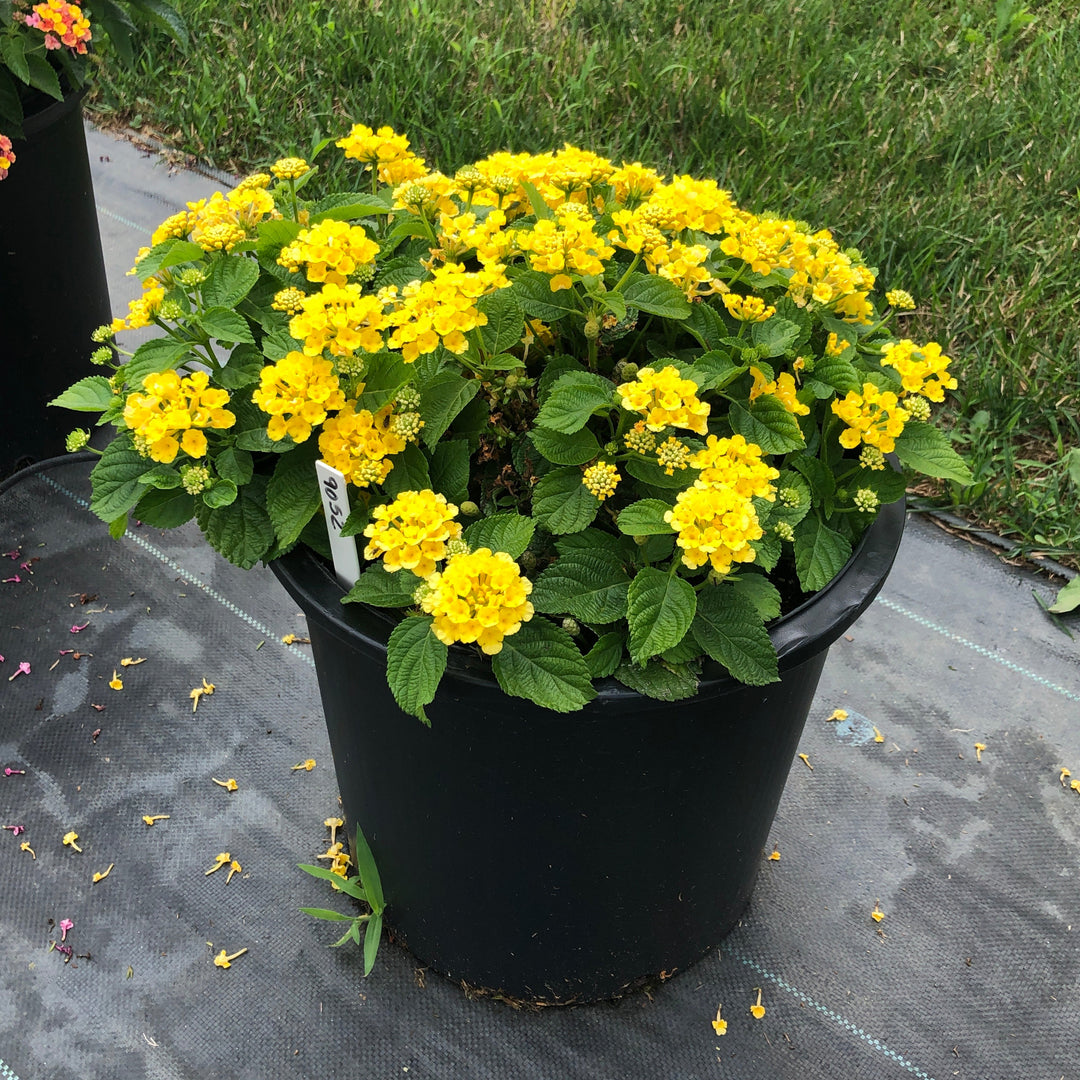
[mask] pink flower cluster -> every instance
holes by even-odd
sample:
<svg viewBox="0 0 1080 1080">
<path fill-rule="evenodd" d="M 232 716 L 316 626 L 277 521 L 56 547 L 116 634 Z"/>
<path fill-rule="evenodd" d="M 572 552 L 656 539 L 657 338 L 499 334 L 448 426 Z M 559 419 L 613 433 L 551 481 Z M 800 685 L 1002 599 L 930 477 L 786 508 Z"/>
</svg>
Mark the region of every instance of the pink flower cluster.
<svg viewBox="0 0 1080 1080">
<path fill-rule="evenodd" d="M 91 40 L 90 24 L 77 5 L 67 3 L 66 0 L 47 0 L 34 6 L 31 13 L 25 20 L 26 25 L 37 28 L 45 34 L 45 46 L 47 50 L 54 50 L 66 45 L 74 53 L 82 55 L 87 53 L 86 43 Z"/>
<path fill-rule="evenodd" d="M 16 156 L 12 151 L 12 145 L 11 140 L 6 136 L 0 133 L 0 182 L 7 177 L 10 167 L 16 161 Z"/>
</svg>

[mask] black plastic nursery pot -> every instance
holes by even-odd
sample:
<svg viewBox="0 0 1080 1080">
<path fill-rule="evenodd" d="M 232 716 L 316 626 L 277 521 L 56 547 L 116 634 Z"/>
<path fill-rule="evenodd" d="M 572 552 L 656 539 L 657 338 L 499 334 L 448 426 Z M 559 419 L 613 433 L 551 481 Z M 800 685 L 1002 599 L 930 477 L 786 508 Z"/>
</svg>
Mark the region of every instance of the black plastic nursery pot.
<svg viewBox="0 0 1080 1080">
<path fill-rule="evenodd" d="M 838 577 L 769 630 L 780 657 L 781 681 L 761 688 L 738 684 L 717 668 L 705 674 L 695 698 L 670 704 L 646 698 L 609 679 L 600 684 L 597 698 L 579 713 L 557 714 L 501 692 L 485 660 L 456 645 L 430 715 L 431 728 L 399 710 L 385 682 L 385 646 L 395 618 L 386 611 L 340 602 L 343 592 L 328 564 L 305 548 L 272 563 L 279 580 L 306 613 L 347 828 L 360 825 L 372 848 L 386 894 L 388 927 L 424 964 L 456 980 L 517 999 L 544 1002 L 602 1001 L 682 970 L 717 946 L 738 921 L 749 901 L 781 795 L 829 648 L 873 600 L 889 572 L 903 532 L 903 502 L 885 506 Z"/>
<path fill-rule="evenodd" d="M 0 290 L 4 313 L 4 376 L 5 422 L 0 432 L 0 477 L 9 474 L 16 465 L 64 453 L 65 434 L 78 424 L 76 413 L 46 405 L 86 372 L 93 329 L 111 320 L 109 297 L 81 110 L 82 92 L 68 94 L 62 102 L 42 97 L 42 108 L 26 116 L 23 139 L 12 139 L 16 160 L 0 187 Z"/>
</svg>

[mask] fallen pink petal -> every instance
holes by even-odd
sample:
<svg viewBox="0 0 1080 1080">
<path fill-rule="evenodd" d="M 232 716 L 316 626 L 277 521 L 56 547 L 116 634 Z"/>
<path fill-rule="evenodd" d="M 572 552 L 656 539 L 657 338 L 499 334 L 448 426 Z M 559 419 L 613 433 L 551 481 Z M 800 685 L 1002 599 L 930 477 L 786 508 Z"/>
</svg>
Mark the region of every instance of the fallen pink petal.
<svg viewBox="0 0 1080 1080">
<path fill-rule="evenodd" d="M 1 827 L 4 830 L 11 831 L 16 837 L 25 831 L 25 827 L 21 825 L 6 825 Z"/>
<path fill-rule="evenodd" d="M 14 550 L 6 552 L 4 552 L 3 555 L 12 559 L 13 560 L 17 560 L 21 555 L 21 551 L 17 549 Z"/>
<path fill-rule="evenodd" d="M 73 957 L 73 947 L 63 944 L 59 944 L 53 943 L 54 950 L 65 955 L 65 963 Z"/>
<path fill-rule="evenodd" d="M 70 919 L 65 918 L 60 920 L 59 927 L 62 933 L 61 942 L 65 941 L 67 933 L 72 929 L 74 924 Z"/>
<path fill-rule="evenodd" d="M 4 772 L 5 777 L 10 777 L 14 775 L 26 775 L 26 770 L 14 769 L 10 767 L 5 767 Z"/>
<path fill-rule="evenodd" d="M 8 678 L 8 681 L 12 681 L 21 674 L 31 674 L 31 666 L 29 662 L 24 661 L 19 663 L 17 670 Z"/>
<path fill-rule="evenodd" d="M 16 574 L 11 577 L 2 579 L 2 583 L 20 583 L 21 579 L 19 575 Z"/>
<path fill-rule="evenodd" d="M 73 624 L 70 628 L 70 632 L 74 634 L 78 633 L 85 629 L 90 625 L 89 621 L 81 625 Z"/>
</svg>

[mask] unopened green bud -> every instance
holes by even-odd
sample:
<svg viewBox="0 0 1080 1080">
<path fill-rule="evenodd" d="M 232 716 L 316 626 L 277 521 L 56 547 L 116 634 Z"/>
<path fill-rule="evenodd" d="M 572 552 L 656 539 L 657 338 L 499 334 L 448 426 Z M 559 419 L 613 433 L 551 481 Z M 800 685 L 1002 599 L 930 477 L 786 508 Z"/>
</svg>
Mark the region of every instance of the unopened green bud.
<svg viewBox="0 0 1080 1080">
<path fill-rule="evenodd" d="M 757 348 L 753 346 L 746 346 L 741 349 L 741 359 L 743 364 L 752 364 L 756 362 L 759 357 Z"/>
<path fill-rule="evenodd" d="M 470 550 L 470 546 L 468 542 L 461 538 L 456 538 L 447 542 L 446 547 L 449 556 L 462 555 L 467 555 Z"/>
<path fill-rule="evenodd" d="M 909 411 L 913 419 L 924 422 L 930 419 L 931 413 L 931 407 L 929 401 L 923 397 L 916 394 L 905 399 L 902 406 Z"/>
<path fill-rule="evenodd" d="M 780 489 L 777 493 L 778 498 L 782 505 L 789 508 L 794 508 L 798 506 L 800 502 L 800 496 L 797 489 L 790 487 L 785 487 Z"/>
<path fill-rule="evenodd" d="M 109 325 L 103 325 L 94 329 L 90 336 L 91 340 L 95 343 L 100 343 L 111 340 L 115 336 Z"/>
<path fill-rule="evenodd" d="M 581 631 L 580 624 L 573 618 L 568 616 L 562 620 L 562 628 L 568 632 L 571 636 L 576 637 L 580 635 Z"/>
<path fill-rule="evenodd" d="M 81 429 L 75 429 L 67 435 L 65 442 L 65 447 L 68 452 L 75 452 L 84 448 L 89 442 L 90 438 L 90 434 L 89 430 Z"/>
<path fill-rule="evenodd" d="M 207 280 L 207 273 L 199 268 L 192 267 L 182 270 L 177 276 L 175 280 L 182 286 L 189 289 L 197 287 L 202 284 Z"/>
<path fill-rule="evenodd" d="M 209 489 L 213 485 L 209 469 L 204 466 L 194 465 L 196 466 L 186 466 L 181 468 L 181 482 L 184 489 L 188 494 L 197 495 Z"/>
<path fill-rule="evenodd" d="M 520 558 L 520 563 L 525 570 L 530 572 L 534 570 L 538 563 L 536 555 L 530 551 L 525 551 Z"/>
<path fill-rule="evenodd" d="M 467 499 L 459 505 L 459 511 L 464 516 L 471 517 L 479 515 L 480 509 L 476 503 Z"/>
<path fill-rule="evenodd" d="M 777 523 L 774 529 L 775 533 L 782 541 L 792 542 L 794 539 L 794 528 L 787 522 L 782 521 Z"/>
<path fill-rule="evenodd" d="M 432 591 L 432 587 L 426 582 L 421 582 L 414 591 L 413 596 L 414 603 L 418 605 L 422 605 L 423 601 Z"/>
<path fill-rule="evenodd" d="M 586 320 L 584 328 L 584 335 L 587 340 L 597 340 L 600 330 L 600 322 L 595 316 L 591 316 Z"/>
<path fill-rule="evenodd" d="M 91 363 L 99 366 L 107 364 L 111 362 L 113 358 L 113 350 L 107 346 L 102 346 L 92 352 L 90 358 Z"/>
<path fill-rule="evenodd" d="M 880 501 L 876 493 L 872 489 L 861 488 L 855 494 L 853 500 L 856 506 L 861 512 L 868 513 L 874 512 L 880 506 Z"/>
<path fill-rule="evenodd" d="M 173 300 L 166 300 L 161 303 L 158 312 L 158 317 L 164 320 L 175 321 L 183 317 L 184 313 L 183 309 L 177 301 Z"/>
<path fill-rule="evenodd" d="M 636 363 L 625 361 L 621 361 L 616 365 L 614 373 L 617 379 L 621 381 L 630 381 L 636 378 L 639 368 Z"/>
<path fill-rule="evenodd" d="M 509 374 L 505 378 L 504 385 L 506 389 L 512 389 L 520 384 L 520 377 L 514 374 Z"/>
<path fill-rule="evenodd" d="M 420 393 L 412 384 L 401 387 L 395 396 L 394 401 L 395 406 L 400 410 L 415 410 L 419 408 L 421 400 Z"/>
</svg>

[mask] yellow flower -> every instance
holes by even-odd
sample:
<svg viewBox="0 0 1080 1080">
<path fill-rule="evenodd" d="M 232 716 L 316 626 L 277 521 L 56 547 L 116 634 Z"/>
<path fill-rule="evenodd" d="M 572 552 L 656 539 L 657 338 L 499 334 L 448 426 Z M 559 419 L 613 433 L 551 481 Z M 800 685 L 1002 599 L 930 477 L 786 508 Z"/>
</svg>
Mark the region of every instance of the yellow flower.
<svg viewBox="0 0 1080 1080">
<path fill-rule="evenodd" d="M 303 229 L 291 243 L 281 249 L 277 262 L 291 271 L 297 271 L 301 265 L 306 266 L 306 276 L 309 281 L 345 285 L 348 278 L 363 267 L 373 267 L 380 245 L 369 238 L 363 226 L 328 219 L 308 229 Z"/>
<path fill-rule="evenodd" d="M 225 969 L 231 968 L 231 962 L 247 952 L 248 948 L 244 948 L 228 956 L 226 950 L 222 949 L 215 957 L 214 962 L 215 966 Z"/>
<path fill-rule="evenodd" d="M 330 361 L 293 351 L 280 361 L 262 368 L 259 388 L 253 392 L 252 399 L 259 408 L 272 416 L 266 428 L 268 436 L 276 442 L 290 436 L 297 443 L 305 441 L 310 436 L 313 426 L 325 421 L 329 411 L 341 409 L 346 402 Z"/>
<path fill-rule="evenodd" d="M 602 502 L 614 493 L 617 485 L 622 478 L 614 464 L 602 461 L 594 464 L 585 469 L 582 482 L 589 491 Z"/>
<path fill-rule="evenodd" d="M 873 729 L 874 733 L 874 742 L 879 744 L 884 743 L 885 740 L 883 734 L 874 725 Z"/>
<path fill-rule="evenodd" d="M 839 438 L 841 445 L 848 449 L 856 448 L 861 442 L 875 447 L 883 453 L 891 453 L 895 447 L 895 438 L 900 435 L 909 416 L 908 411 L 899 405 L 897 395 L 889 391 L 881 391 L 872 383 L 864 382 L 862 394 L 850 390 L 842 401 L 832 400 L 831 411 L 848 425 Z"/>
<path fill-rule="evenodd" d="M 848 711 L 837 707 L 827 719 L 827 721 L 845 721 L 848 717 Z"/>
<path fill-rule="evenodd" d="M 115 864 L 110 864 L 104 872 L 94 872 L 92 876 L 92 883 L 96 884 L 105 879 L 111 872 Z"/>
<path fill-rule="evenodd" d="M 238 783 L 234 778 L 230 778 L 224 781 L 211 777 L 213 783 L 223 787 L 230 792 L 238 791 Z"/>
<path fill-rule="evenodd" d="M 903 310 L 913 310 L 916 305 L 914 299 L 910 293 L 905 290 L 899 289 L 886 291 L 885 298 L 887 303 L 895 308 Z"/>
<path fill-rule="evenodd" d="M 840 339 L 835 332 L 830 332 L 824 351 L 826 356 L 840 356 L 851 344 L 847 339 Z"/>
<path fill-rule="evenodd" d="M 718 1005 L 716 1016 L 712 1023 L 715 1033 L 719 1036 L 727 1034 L 727 1021 L 721 1018 L 721 1013 L 722 1005 Z"/>
<path fill-rule="evenodd" d="M 230 860 L 230 868 L 226 880 L 226 886 L 231 880 L 232 876 L 238 873 L 242 872 L 242 866 L 236 860 Z"/>
<path fill-rule="evenodd" d="M 222 852 L 217 855 L 215 859 L 215 863 L 210 869 L 206 871 L 204 876 L 208 876 L 221 869 L 221 867 L 227 864 L 231 861 L 231 854 L 227 852 Z"/>
<path fill-rule="evenodd" d="M 124 421 L 135 435 L 137 448 L 145 447 L 145 455 L 156 461 L 167 464 L 173 461 L 181 450 L 190 457 L 200 458 L 206 454 L 208 443 L 202 429 L 225 429 L 235 425 L 236 415 L 224 407 L 230 400 L 226 390 L 209 387 L 209 375 L 204 370 L 182 377 L 175 369 L 147 376 L 143 381 L 144 393 L 134 393 L 128 396 L 124 411 Z"/>
<path fill-rule="evenodd" d="M 324 826 L 328 827 L 331 831 L 331 836 L 330 841 L 332 846 L 336 841 L 336 831 L 344 826 L 344 822 L 342 818 L 338 817 L 331 817 L 324 820 Z"/>
<path fill-rule="evenodd" d="M 871 918 L 876 922 L 880 922 L 885 918 L 885 913 L 880 908 L 879 903 L 877 900 L 873 910 L 871 913 Z"/>
<path fill-rule="evenodd" d="M 909 394 L 919 394 L 934 402 L 943 402 L 945 390 L 957 388 L 957 380 L 948 374 L 947 369 L 951 359 L 942 352 L 939 344 L 932 341 L 918 348 L 911 339 L 904 339 L 899 342 L 882 347 L 884 355 L 880 364 L 894 367 L 900 373 L 903 390 Z"/>
<path fill-rule="evenodd" d="M 974 746 L 977 761 L 981 763 L 981 753 L 987 749 L 986 745 L 980 742 L 976 742 Z"/>
<path fill-rule="evenodd" d="M 170 815 L 143 815 L 142 819 L 147 826 L 153 826 L 156 821 L 169 819 Z"/>
<path fill-rule="evenodd" d="M 708 562 L 718 574 L 728 574 L 734 562 L 753 562 L 756 553 L 750 544 L 764 534 L 751 500 L 729 487 L 709 485 L 699 481 L 677 495 L 675 507 L 665 513 L 664 520 L 677 532 L 676 543 L 682 550 L 682 562 L 693 570 Z"/>
<path fill-rule="evenodd" d="M 388 458 L 403 451 L 407 445 L 406 441 L 392 431 L 393 407 L 389 403 L 374 414 L 365 409 L 356 410 L 356 401 L 347 401 L 336 415 L 327 419 L 319 437 L 319 448 L 322 458 L 327 464 L 343 473 L 350 482 L 359 487 L 367 487 L 374 483 L 383 483 L 394 465 Z"/>
<path fill-rule="evenodd" d="M 371 354 L 383 349 L 383 339 L 379 331 L 389 325 L 382 298 L 376 295 L 363 295 L 360 284 L 350 283 L 341 285 L 329 281 L 317 292 L 299 300 L 299 312 L 289 320 L 289 333 L 303 342 L 303 353 L 310 357 L 319 357 L 327 349 L 333 356 L 350 357 L 360 349 Z"/>
<path fill-rule="evenodd" d="M 648 430 L 644 421 L 638 421 L 624 437 L 624 442 L 628 449 L 644 455 L 653 451 L 656 446 L 656 436 Z"/>
<path fill-rule="evenodd" d="M 762 992 L 760 988 L 756 988 L 758 994 L 756 1003 L 750 1006 L 750 1011 L 752 1016 L 756 1019 L 760 1019 L 764 1017 L 766 1011 L 764 1006 L 762 1004 Z"/>
<path fill-rule="evenodd" d="M 419 577 L 425 578 L 435 571 L 435 563 L 447 557 L 447 542 L 459 538 L 462 532 L 461 525 L 453 520 L 459 511 L 456 505 L 448 503 L 444 496 L 426 489 L 419 491 L 403 491 L 392 502 L 376 507 L 372 512 L 372 521 L 364 528 L 364 536 L 370 540 L 364 551 L 365 559 L 373 560 L 382 557 L 384 568 L 392 573 L 402 569 L 410 570 Z"/>
<path fill-rule="evenodd" d="M 278 179 L 298 179 L 310 171 L 310 167 L 305 160 L 297 157 L 287 157 L 275 161 L 270 170 L 274 177 Z"/>
<path fill-rule="evenodd" d="M 773 382 L 766 381 L 762 372 L 755 365 L 748 368 L 754 380 L 748 400 L 753 401 L 758 397 L 764 395 L 775 396 L 789 413 L 796 415 L 809 415 L 810 407 L 798 401 L 796 394 L 796 384 L 792 374 L 783 371 Z"/>
<path fill-rule="evenodd" d="M 603 274 L 605 261 L 614 255 L 615 250 L 594 232 L 595 223 L 590 214 L 582 215 L 570 209 L 578 204 L 570 204 L 557 210 L 555 219 L 540 219 L 532 229 L 519 231 L 514 235 L 518 248 L 528 254 L 531 269 L 552 275 L 549 286 L 552 292 L 570 288 L 574 282 L 571 275 L 586 276 L 598 276 Z"/>
<path fill-rule="evenodd" d="M 723 293 L 721 299 L 729 314 L 737 320 L 749 322 L 762 322 L 773 316 L 776 310 L 774 306 L 765 304 L 760 298 L 753 296 L 745 296 L 732 292 Z"/>
<path fill-rule="evenodd" d="M 348 135 L 336 141 L 335 145 L 343 150 L 345 158 L 359 161 L 369 167 L 374 164 L 392 162 L 411 157 L 408 138 L 404 135 L 398 135 L 388 126 L 384 126 L 375 131 L 366 125 L 354 124 Z"/>
<path fill-rule="evenodd" d="M 119 691 L 123 689 L 123 684 L 122 680 L 118 675 L 114 668 L 113 677 L 108 684 L 113 690 Z"/>
<path fill-rule="evenodd" d="M 62 841 L 63 846 L 69 846 L 77 852 L 81 853 L 83 851 L 76 842 L 78 838 L 77 832 L 69 831 L 63 836 Z"/>
<path fill-rule="evenodd" d="M 656 448 L 656 454 L 658 463 L 668 476 L 673 476 L 675 469 L 683 470 L 687 468 L 693 453 L 688 446 L 674 436 L 671 436 Z"/>
<path fill-rule="evenodd" d="M 435 573 L 427 579 L 427 589 L 421 600 L 422 610 L 434 616 L 432 628 L 436 636 L 447 645 L 456 642 L 476 642 L 486 654 L 493 655 L 501 650 L 504 637 L 516 633 L 523 622 L 531 620 L 534 612 L 533 605 L 526 599 L 532 590 L 532 583 L 521 575 L 519 567 L 508 554 L 481 548 L 474 552 L 451 555 L 442 573 Z"/>
<path fill-rule="evenodd" d="M 811 763 L 807 754 L 803 753 L 798 753 L 798 758 L 803 761 L 803 762 L 810 771 L 813 771 L 813 767 Z"/>
<path fill-rule="evenodd" d="M 27 852 L 31 854 L 33 859 L 36 860 L 36 854 L 30 845 L 29 841 L 23 841 L 20 845 L 20 850 Z"/>
<path fill-rule="evenodd" d="M 305 771 L 310 772 L 316 767 L 316 763 L 315 759 L 307 759 L 304 761 L 299 763 L 291 768 L 291 771 Z"/>
<path fill-rule="evenodd" d="M 215 688 L 215 684 L 209 683 L 203 678 L 202 683 L 202 687 L 196 687 L 189 693 L 189 697 L 193 702 L 193 713 L 196 712 L 201 697 L 214 694 Z"/>
<path fill-rule="evenodd" d="M 775 488 L 771 482 L 779 477 L 779 471 L 762 460 L 762 448 L 754 443 L 750 443 L 739 433 L 728 438 L 719 438 L 713 435 L 708 436 L 705 447 L 691 457 L 689 464 L 700 471 L 699 483 L 714 487 L 720 486 L 729 488 L 744 498 L 758 497 L 775 502 Z"/>
<path fill-rule="evenodd" d="M 774 851 L 767 857 L 771 861 L 780 861 L 781 855 L 778 849 L 778 847 L 774 846 Z"/>
<path fill-rule="evenodd" d="M 640 412 L 645 416 L 645 425 L 651 432 L 658 432 L 669 426 L 685 428 L 702 435 L 706 434 L 710 406 L 697 398 L 698 385 L 688 379 L 683 379 L 675 366 L 668 365 L 658 372 L 650 367 L 640 368 L 635 381 L 621 384 L 617 389 L 624 410 Z"/>
</svg>

